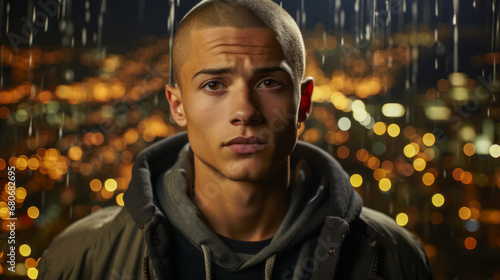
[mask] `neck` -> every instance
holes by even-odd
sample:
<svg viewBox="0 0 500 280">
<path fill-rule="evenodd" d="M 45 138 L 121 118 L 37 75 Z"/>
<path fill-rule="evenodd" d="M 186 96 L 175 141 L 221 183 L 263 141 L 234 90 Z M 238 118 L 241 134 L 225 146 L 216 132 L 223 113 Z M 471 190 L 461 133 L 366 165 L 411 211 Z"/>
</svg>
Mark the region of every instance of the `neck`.
<svg viewBox="0 0 500 280">
<path fill-rule="evenodd" d="M 290 168 L 288 160 L 274 172 L 272 177 L 257 181 L 236 181 L 228 178 L 205 164 L 195 157 L 194 164 L 195 169 L 194 194 L 196 203 L 201 213 L 201 217 L 210 228 L 218 234 L 232 239 L 244 241 L 259 241 L 273 237 L 286 214 L 289 204 L 289 196 Z"/>
</svg>

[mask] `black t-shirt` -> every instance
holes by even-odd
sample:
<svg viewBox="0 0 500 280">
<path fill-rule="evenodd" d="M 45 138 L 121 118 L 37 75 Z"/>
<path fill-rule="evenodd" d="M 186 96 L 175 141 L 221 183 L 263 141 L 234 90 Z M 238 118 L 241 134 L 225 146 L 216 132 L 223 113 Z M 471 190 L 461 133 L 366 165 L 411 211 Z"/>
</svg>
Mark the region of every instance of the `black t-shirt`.
<svg viewBox="0 0 500 280">
<path fill-rule="evenodd" d="M 173 260 L 176 279 L 205 279 L 205 275 L 204 257 L 202 251 L 194 246 L 174 227 L 174 251 Z M 264 279 L 265 261 L 262 263 L 241 271 L 233 272 L 225 269 L 212 262 L 212 279 L 217 280 L 225 279 L 236 280 L 255 280 Z M 273 271 L 273 279 L 291 279 L 300 250 L 300 246 L 295 246 L 295 248 L 291 248 L 277 254 Z M 271 239 L 256 242 L 240 241 L 234 240 L 223 236 L 219 236 L 228 246 L 234 252 L 243 260 L 248 259 L 257 253 L 271 242 Z"/>
</svg>

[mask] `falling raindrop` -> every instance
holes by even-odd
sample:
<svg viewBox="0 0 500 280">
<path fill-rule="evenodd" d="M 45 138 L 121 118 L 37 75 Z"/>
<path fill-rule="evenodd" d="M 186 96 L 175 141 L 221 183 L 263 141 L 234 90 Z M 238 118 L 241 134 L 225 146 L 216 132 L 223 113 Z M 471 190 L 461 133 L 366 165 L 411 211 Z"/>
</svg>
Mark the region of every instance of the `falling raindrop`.
<svg viewBox="0 0 500 280">
<path fill-rule="evenodd" d="M 32 130 L 33 124 L 33 115 L 34 114 L 30 113 L 30 120 L 28 130 L 28 136 L 31 137 L 32 135 L 32 134 L 33 128 Z"/>
<path fill-rule="evenodd" d="M 8 33 L 9 31 L 9 23 L 10 15 L 9 17 L 10 13 L 10 3 L 7 3 L 6 8 L 6 28 L 5 33 Z"/>
<path fill-rule="evenodd" d="M 304 5 L 304 0 L 301 0 L 301 20 L 302 28 L 304 28 L 306 23 L 306 13 Z"/>
<path fill-rule="evenodd" d="M 454 13 L 453 17 L 454 33 L 453 39 L 454 41 L 454 51 L 453 55 L 454 59 L 454 72 L 458 72 L 458 28 L 457 24 L 458 4 L 458 0 L 453 0 Z"/>
<path fill-rule="evenodd" d="M 173 2 L 171 2 L 170 12 L 169 15 L 167 23 L 167 30 L 169 33 L 169 53 L 172 53 L 174 34 L 175 13 L 174 5 L 173 7 Z M 172 68 L 173 70 L 173 61 L 172 56 L 170 56 L 169 65 L 169 84 L 173 85 L 174 84 L 173 75 Z"/>
<path fill-rule="evenodd" d="M 65 114 L 64 112 L 61 112 L 60 125 L 58 133 L 58 140 L 61 140 L 63 135 L 63 128 L 64 124 Z"/>
<path fill-rule="evenodd" d="M 84 26 L 82 29 L 82 46 L 84 46 L 85 47 L 87 43 L 87 30 Z"/>
</svg>

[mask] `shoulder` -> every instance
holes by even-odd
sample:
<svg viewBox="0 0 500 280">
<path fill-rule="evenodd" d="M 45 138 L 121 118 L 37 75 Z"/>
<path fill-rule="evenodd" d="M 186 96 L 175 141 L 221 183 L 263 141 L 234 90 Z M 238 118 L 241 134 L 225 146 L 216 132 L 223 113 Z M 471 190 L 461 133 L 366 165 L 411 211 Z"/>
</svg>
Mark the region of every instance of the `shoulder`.
<svg viewBox="0 0 500 280">
<path fill-rule="evenodd" d="M 416 251 L 420 251 L 422 247 L 420 242 L 415 235 L 403 227 L 399 226 L 394 219 L 378 211 L 365 207 L 363 207 L 360 217 L 362 221 L 366 223 L 368 226 L 376 232 L 380 240 L 383 240 L 393 244 L 395 246 L 406 244 L 413 247 Z M 422 250 L 422 256 L 425 256 L 425 254 Z"/>
<path fill-rule="evenodd" d="M 143 241 L 142 232 L 127 211 L 123 207 L 117 206 L 113 206 L 104 208 L 89 215 L 77 221 L 71 225 L 55 238 L 42 256 L 41 260 L 40 271 L 41 279 L 91 279 L 87 273 L 92 270 L 97 271 L 101 270 L 102 276 L 110 274 L 97 266 L 104 265 L 113 258 L 114 264 L 124 262 L 116 258 L 116 253 L 122 250 L 132 254 L 136 254 L 142 258 L 145 247 Z M 94 280 L 95 272 L 92 277 Z"/>
<path fill-rule="evenodd" d="M 57 236 L 53 241 L 50 247 L 51 249 L 55 249 L 59 247 L 66 247 L 67 244 L 74 244 L 75 240 L 78 240 L 79 244 L 78 248 L 81 248 L 91 246 L 101 238 L 107 235 L 115 234 L 120 231 L 125 227 L 130 226 L 132 219 L 128 213 L 123 207 L 117 206 L 110 206 L 99 210 L 85 217 L 80 219 L 72 224 Z"/>
<path fill-rule="evenodd" d="M 372 239 L 376 240 L 376 245 L 379 262 L 379 269 L 382 274 L 396 274 L 401 273 L 405 275 L 411 274 L 414 279 L 432 279 L 430 268 L 426 254 L 422 244 L 414 234 L 405 228 L 400 226 L 390 217 L 380 212 L 369 208 L 363 207 L 360 217 L 361 222 L 366 225 L 365 229 L 368 236 Z M 390 267 L 399 267 L 401 271 L 397 272 Z"/>
</svg>

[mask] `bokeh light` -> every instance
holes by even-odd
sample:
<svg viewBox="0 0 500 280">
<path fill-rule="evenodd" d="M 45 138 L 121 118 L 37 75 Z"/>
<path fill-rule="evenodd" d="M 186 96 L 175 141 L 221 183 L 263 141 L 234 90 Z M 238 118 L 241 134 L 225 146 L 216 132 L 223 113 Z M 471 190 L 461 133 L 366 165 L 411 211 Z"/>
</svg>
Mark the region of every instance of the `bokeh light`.
<svg viewBox="0 0 500 280">
<path fill-rule="evenodd" d="M 435 141 L 435 136 L 431 133 L 426 133 L 422 138 L 423 142 L 425 145 L 430 147 L 430 146 L 434 145 Z"/>
<path fill-rule="evenodd" d="M 396 221 L 399 226 L 404 226 L 408 224 L 409 219 L 407 214 L 405 213 L 399 213 L 396 217 Z"/>
<path fill-rule="evenodd" d="M 90 183 L 90 189 L 95 192 L 97 192 L 101 190 L 102 186 L 102 182 L 98 179 L 93 179 Z"/>
<path fill-rule="evenodd" d="M 110 192 L 114 192 L 117 188 L 117 184 L 116 180 L 112 179 L 107 179 L 105 182 L 104 186 L 107 191 Z"/>
<path fill-rule="evenodd" d="M 467 237 L 464 242 L 464 245 L 466 249 L 470 250 L 474 250 L 476 248 L 477 244 L 477 242 L 475 238 L 471 237 Z"/>
<path fill-rule="evenodd" d="M 38 218 L 38 217 L 40 213 L 39 209 L 35 206 L 32 206 L 28 208 L 27 212 L 28 216 L 32 219 L 34 219 Z"/>
<path fill-rule="evenodd" d="M 361 186 L 363 182 L 363 179 L 361 175 L 357 174 L 353 174 L 352 176 L 351 174 L 350 181 L 351 185 L 356 188 Z"/>
<path fill-rule="evenodd" d="M 389 136 L 393 137 L 397 137 L 399 135 L 400 131 L 400 127 L 396 124 L 390 124 L 387 128 L 387 132 L 389 135 Z"/>
<path fill-rule="evenodd" d="M 379 189 L 384 192 L 390 191 L 392 183 L 391 182 L 388 178 L 384 178 L 379 181 Z"/>
<path fill-rule="evenodd" d="M 474 155 L 475 151 L 475 147 L 472 143 L 468 143 L 463 146 L 463 151 L 465 155 L 470 156 Z"/>
<path fill-rule="evenodd" d="M 26 244 L 22 244 L 19 248 L 19 251 L 22 256 L 25 257 L 29 256 L 31 253 L 31 248 L 30 246 Z"/>
<path fill-rule="evenodd" d="M 439 193 L 437 193 L 432 196 L 432 204 L 436 207 L 442 207 L 445 202 L 445 199 L 443 195 Z"/>
<path fill-rule="evenodd" d="M 373 127 L 373 130 L 375 134 L 379 135 L 383 135 L 386 131 L 387 125 L 383 122 L 376 122 Z"/>
</svg>

